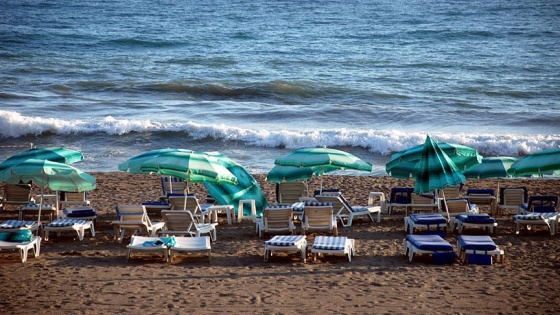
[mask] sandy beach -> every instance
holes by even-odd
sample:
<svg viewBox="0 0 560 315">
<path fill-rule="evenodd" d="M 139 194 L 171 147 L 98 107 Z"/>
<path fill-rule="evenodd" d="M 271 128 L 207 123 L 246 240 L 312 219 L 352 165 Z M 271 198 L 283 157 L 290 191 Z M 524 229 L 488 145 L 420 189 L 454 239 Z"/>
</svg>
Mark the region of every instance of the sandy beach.
<svg viewBox="0 0 560 315">
<path fill-rule="evenodd" d="M 505 263 L 490 266 L 468 265 L 435 265 L 420 257 L 411 263 L 402 253 L 403 227 L 403 212 L 382 216 L 382 223 L 358 220 L 350 227 L 339 227 L 340 235 L 356 239 L 357 255 L 351 263 L 340 257 L 329 257 L 303 263 L 294 255 L 279 255 L 263 263 L 263 240 L 255 235 L 254 223 L 247 221 L 228 226 L 225 216 L 219 218 L 218 241 L 212 244 L 212 261 L 197 256 L 181 255 L 168 264 L 156 255 L 135 255 L 125 264 L 125 249 L 128 239 L 121 243 L 114 242 L 110 222 L 115 219 L 115 205 L 135 203 L 157 199 L 161 192 L 159 177 L 112 172 L 91 173 L 97 178 L 97 189 L 89 193 L 89 199 L 99 215 L 94 239 L 87 233 L 84 241 L 78 241 L 73 234 L 52 235 L 49 241 L 42 242 L 41 255 L 22 264 L 16 251 L 0 252 L 0 271 L 3 297 L 0 301 L 1 314 L 128 314 L 246 313 L 289 314 L 303 313 L 370 314 L 477 314 L 552 314 L 560 312 L 560 239 L 558 235 L 551 236 L 546 228 L 537 228 L 515 235 L 511 215 L 498 216 L 498 229 L 493 239 L 506 253 Z M 366 204 L 369 191 L 380 191 L 388 195 L 390 187 L 413 186 L 413 181 L 382 177 L 325 176 L 323 186 L 340 188 L 349 201 L 354 205 Z M 527 186 L 529 194 L 560 195 L 560 179 L 501 179 L 500 187 Z M 498 180 L 468 180 L 466 188 L 498 188 Z M 270 202 L 274 201 L 274 184 L 264 182 L 264 175 L 256 175 Z M 16 218 L 17 212 L 13 207 L 0 213 L 1 219 Z M 190 187 L 202 199 L 207 195 L 202 185 L 195 184 Z M 456 247 L 457 235 L 448 234 L 445 239 Z M 319 179 L 310 180 L 310 191 L 319 187 Z M 316 234 L 312 233 L 306 237 L 311 241 Z"/>
</svg>

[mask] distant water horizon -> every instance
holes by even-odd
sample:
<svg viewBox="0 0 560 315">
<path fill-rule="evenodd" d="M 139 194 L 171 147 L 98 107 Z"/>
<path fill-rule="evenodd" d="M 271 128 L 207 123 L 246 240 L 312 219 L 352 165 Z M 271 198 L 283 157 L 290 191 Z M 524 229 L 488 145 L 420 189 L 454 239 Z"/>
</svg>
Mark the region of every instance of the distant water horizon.
<svg viewBox="0 0 560 315">
<path fill-rule="evenodd" d="M 560 5 L 543 0 L 517 4 L 506 0 L 472 1 L 330 1 L 295 4 L 291 1 L 214 1 L 210 4 L 186 1 L 92 1 L 84 2 L 6 0 L 0 13 L 0 161 L 30 146 L 63 146 L 83 151 L 85 160 L 75 165 L 86 171 L 117 171 L 118 164 L 147 150 L 169 147 L 221 152 L 254 173 L 267 173 L 275 158 L 297 148 L 323 146 L 349 151 L 374 165 L 373 175 L 385 175 L 385 164 L 393 153 L 423 142 L 427 134 L 439 141 L 464 144 L 476 148 L 484 156 L 521 156 L 560 145 Z"/>
</svg>

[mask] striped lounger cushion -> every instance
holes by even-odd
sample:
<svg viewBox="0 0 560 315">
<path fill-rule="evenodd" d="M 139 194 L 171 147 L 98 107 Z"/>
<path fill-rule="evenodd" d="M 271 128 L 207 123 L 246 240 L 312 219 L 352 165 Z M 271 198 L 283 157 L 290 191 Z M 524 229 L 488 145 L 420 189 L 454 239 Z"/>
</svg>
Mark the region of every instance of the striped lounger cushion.
<svg viewBox="0 0 560 315">
<path fill-rule="evenodd" d="M 557 216 L 559 214 L 556 212 L 550 212 L 548 213 L 533 213 L 521 215 L 513 215 L 514 219 L 519 220 L 544 220 L 553 218 Z"/>
<path fill-rule="evenodd" d="M 48 224 L 46 225 L 49 227 L 63 227 L 72 226 L 78 224 L 78 225 L 83 224 L 87 223 L 86 222 L 85 220 L 69 219 L 56 219 Z"/>
<path fill-rule="evenodd" d="M 24 228 L 28 228 L 32 227 L 36 225 L 36 221 L 27 221 L 11 220 L 7 220 L 0 224 L 0 229 L 11 229 Z"/>
<path fill-rule="evenodd" d="M 347 241 L 347 237 L 320 236 L 317 236 L 314 241 L 312 248 L 316 249 L 327 250 L 336 250 L 341 251 L 345 250 Z"/>
<path fill-rule="evenodd" d="M 271 246 L 293 246 L 297 245 L 306 239 L 303 235 L 276 235 L 271 239 L 267 241 L 265 241 L 265 244 Z"/>
</svg>

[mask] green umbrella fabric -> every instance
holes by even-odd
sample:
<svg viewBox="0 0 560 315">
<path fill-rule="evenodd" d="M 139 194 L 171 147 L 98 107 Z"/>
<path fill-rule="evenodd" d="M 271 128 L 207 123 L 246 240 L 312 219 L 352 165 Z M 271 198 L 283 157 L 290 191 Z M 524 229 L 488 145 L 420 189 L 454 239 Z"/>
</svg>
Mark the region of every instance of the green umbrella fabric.
<svg viewBox="0 0 560 315">
<path fill-rule="evenodd" d="M 44 148 L 34 148 L 24 151 L 18 153 L 10 157 L 4 161 L 0 165 L 0 170 L 3 170 L 9 167 L 20 163 L 28 159 L 32 159 L 47 160 L 60 163 L 71 164 L 83 160 L 83 155 L 81 152 L 61 147 L 48 147 Z"/>
<path fill-rule="evenodd" d="M 244 215 L 251 215 L 251 209 L 245 207 L 242 209 L 238 209 L 239 203 L 240 200 L 249 199 L 255 200 L 255 204 L 258 216 L 262 213 L 262 209 L 268 205 L 266 198 L 258 182 L 245 168 L 226 156 L 217 152 L 206 153 L 218 159 L 220 163 L 236 176 L 237 180 L 237 184 L 218 184 L 210 182 L 204 182 L 203 184 L 211 196 L 221 205 L 233 205 L 237 211 L 243 211 Z"/>
<path fill-rule="evenodd" d="M 353 155 L 347 152 L 339 150 L 327 148 L 307 148 L 296 150 L 282 157 L 277 158 L 274 164 L 284 166 L 307 167 L 318 167 L 335 166 L 341 169 L 348 169 L 366 171 L 370 172 L 372 169 L 372 165 Z"/>
<path fill-rule="evenodd" d="M 391 156 L 391 160 L 386 165 L 386 171 L 390 176 L 398 178 L 407 178 L 414 177 L 417 175 L 419 167 L 418 161 L 419 162 L 425 145 L 418 145 L 396 153 Z M 476 149 L 464 145 L 447 143 L 438 143 L 438 145 L 455 164 L 459 169 L 467 169 L 482 162 L 482 157 Z"/>
<path fill-rule="evenodd" d="M 9 184 L 25 183 L 32 181 L 41 188 L 41 199 L 38 211 L 39 211 L 38 221 L 40 222 L 42 198 L 47 187 L 52 190 L 61 191 L 77 191 L 79 192 L 92 190 L 96 188 L 96 178 L 72 166 L 47 160 L 31 159 L 27 159 L 18 164 L 13 165 L 5 169 L 0 171 L 0 181 Z"/>
<path fill-rule="evenodd" d="M 416 180 L 414 190 L 414 192 L 419 194 L 431 192 L 438 189 L 442 189 L 449 186 L 453 186 L 461 183 L 465 184 L 466 180 L 464 176 L 448 155 L 441 149 L 437 143 L 427 136 L 426 141 L 423 146 L 421 157 L 418 166 L 418 173 L 415 178 Z"/>
<path fill-rule="evenodd" d="M 294 181 L 309 180 L 313 175 L 318 176 L 328 172 L 341 169 L 339 167 L 330 165 L 329 166 L 315 167 L 304 167 L 286 166 L 276 165 L 267 173 L 266 181 L 279 183 L 285 181 L 289 182 Z"/>
<path fill-rule="evenodd" d="M 148 151 L 140 154 L 131 158 L 124 162 L 119 164 L 118 167 L 119 170 L 131 173 L 143 173 L 141 169 L 141 164 L 152 159 L 164 154 L 172 152 L 183 152 L 190 153 L 195 151 L 190 150 L 171 148 L 166 148 L 164 149 L 157 149 Z"/>
<path fill-rule="evenodd" d="M 463 174 L 466 178 L 479 179 L 495 178 L 506 177 L 510 177 L 509 170 L 511 167 L 518 159 L 514 157 L 484 157 L 481 163 L 473 166 L 464 171 Z"/>
<path fill-rule="evenodd" d="M 553 172 L 560 170 L 560 148 L 555 148 L 551 149 L 545 150 L 528 155 L 520 159 L 511 166 L 510 171 L 513 175 L 518 176 L 523 176 L 535 174 L 550 174 Z"/>
<path fill-rule="evenodd" d="M 227 168 L 223 166 L 217 158 L 202 152 L 190 151 L 191 152 L 177 151 L 164 153 L 150 159 L 142 163 L 140 168 L 141 172 L 148 173 L 156 173 L 164 175 L 174 176 L 185 180 L 188 182 L 212 182 L 220 184 L 237 184 L 237 178 Z"/>
</svg>

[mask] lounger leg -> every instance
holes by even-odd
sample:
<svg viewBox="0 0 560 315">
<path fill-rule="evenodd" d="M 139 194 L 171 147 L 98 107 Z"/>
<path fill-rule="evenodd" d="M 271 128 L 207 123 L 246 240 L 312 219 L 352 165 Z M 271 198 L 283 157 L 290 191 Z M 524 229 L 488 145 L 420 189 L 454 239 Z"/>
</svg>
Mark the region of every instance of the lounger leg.
<svg viewBox="0 0 560 315">
<path fill-rule="evenodd" d="M 95 237 L 95 230 L 93 222 L 91 222 L 90 225 L 90 232 L 92 237 Z"/>
<path fill-rule="evenodd" d="M 22 262 L 23 263 L 25 263 L 27 259 L 28 251 L 28 249 L 24 248 L 20 248 L 20 254 Z"/>
<path fill-rule="evenodd" d="M 82 224 L 78 229 L 77 231 L 79 240 L 82 241 L 84 237 L 85 231 L 84 227 Z"/>
<path fill-rule="evenodd" d="M 48 241 L 49 235 L 49 231 L 47 228 L 44 232 L 44 235 L 45 241 Z"/>
</svg>

